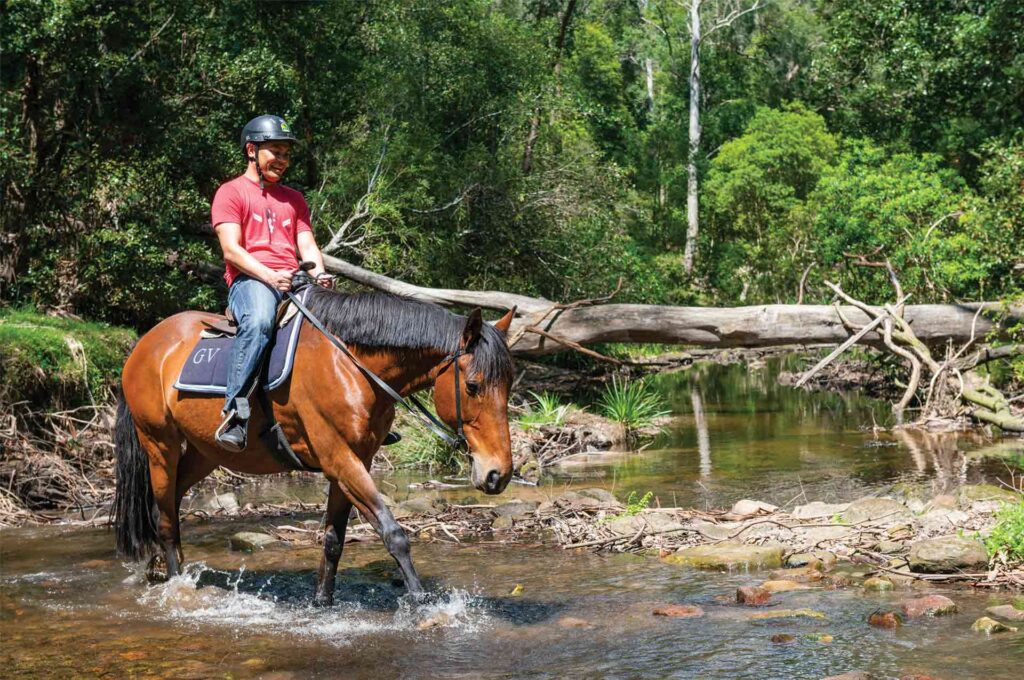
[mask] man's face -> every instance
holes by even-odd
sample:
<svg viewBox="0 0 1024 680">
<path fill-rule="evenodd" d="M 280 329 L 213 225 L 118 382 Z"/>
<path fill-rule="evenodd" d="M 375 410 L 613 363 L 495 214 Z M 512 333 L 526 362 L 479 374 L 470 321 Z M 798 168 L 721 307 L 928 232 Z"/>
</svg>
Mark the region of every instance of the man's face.
<svg viewBox="0 0 1024 680">
<path fill-rule="evenodd" d="M 260 145 L 258 156 L 258 164 L 266 180 L 273 183 L 279 182 L 283 177 L 290 163 L 291 143 L 287 141 L 272 141 Z"/>
</svg>

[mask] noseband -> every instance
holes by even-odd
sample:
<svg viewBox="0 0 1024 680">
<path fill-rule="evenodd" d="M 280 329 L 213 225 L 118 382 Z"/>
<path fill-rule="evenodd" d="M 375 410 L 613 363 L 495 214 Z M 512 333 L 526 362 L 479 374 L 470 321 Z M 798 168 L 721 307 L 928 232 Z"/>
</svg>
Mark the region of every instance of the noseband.
<svg viewBox="0 0 1024 680">
<path fill-rule="evenodd" d="M 296 307 L 332 344 L 343 352 L 370 381 L 374 383 L 398 403 L 404 407 L 435 435 L 457 451 L 464 453 L 469 453 L 468 441 L 465 436 L 461 404 L 459 358 L 467 353 L 463 347 L 445 357 L 442 368 L 438 371 L 438 375 L 446 369 L 449 363 L 454 366 L 454 391 L 457 429 L 452 430 L 425 407 L 414 395 L 404 398 L 354 356 L 342 341 L 332 334 L 292 292 L 288 290 L 285 294 Z"/>
</svg>

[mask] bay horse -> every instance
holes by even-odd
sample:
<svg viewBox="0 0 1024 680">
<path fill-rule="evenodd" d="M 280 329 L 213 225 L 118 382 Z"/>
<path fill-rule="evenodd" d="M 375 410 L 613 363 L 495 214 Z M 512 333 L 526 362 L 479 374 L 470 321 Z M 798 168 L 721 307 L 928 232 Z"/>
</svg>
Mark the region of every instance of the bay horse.
<svg viewBox="0 0 1024 680">
<path fill-rule="evenodd" d="M 261 431 L 266 421 L 258 400 L 254 401 L 246 450 L 235 453 L 222 450 L 214 441 L 224 397 L 179 392 L 173 385 L 206 322 L 222 318 L 209 313 L 183 312 L 162 321 L 140 339 L 124 364 L 115 432 L 117 480 L 113 510 L 118 550 L 131 560 L 164 557 L 168 579 L 178 574 L 182 560 L 178 509 L 185 493 L 219 466 L 247 474 L 273 474 L 287 470 L 253 433 Z M 452 428 L 459 410 L 472 461 L 471 482 L 486 494 L 500 494 L 512 476 L 512 463 L 507 404 L 515 368 L 506 342 L 513 311 L 492 324 L 483 322 L 479 307 L 463 317 L 430 303 L 377 292 L 347 294 L 312 285 L 305 306 L 357 359 L 403 397 L 432 386 L 436 414 Z M 390 429 L 395 415 L 395 401 L 308 321 L 301 327 L 291 377 L 268 395 L 271 409 L 297 456 L 308 466 L 321 468 L 329 483 L 324 544 L 313 603 L 332 605 L 336 572 L 352 505 L 372 524 L 401 571 L 409 593 L 420 596 L 422 587 L 410 557 L 408 538 L 383 501 L 370 474 L 372 459 Z"/>
</svg>

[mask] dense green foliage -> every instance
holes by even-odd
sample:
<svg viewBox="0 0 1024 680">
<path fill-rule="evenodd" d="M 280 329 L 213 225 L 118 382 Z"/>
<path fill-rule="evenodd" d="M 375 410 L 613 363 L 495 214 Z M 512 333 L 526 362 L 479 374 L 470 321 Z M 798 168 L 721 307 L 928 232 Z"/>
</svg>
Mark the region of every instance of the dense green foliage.
<svg viewBox="0 0 1024 680">
<path fill-rule="evenodd" d="M 10 0 L 2 15 L 0 298 L 143 328 L 176 310 L 223 305 L 219 250 L 208 224 L 209 201 L 218 184 L 243 170 L 237 140 L 241 124 L 257 113 L 276 112 L 288 118 L 302 141 L 286 181 L 306 192 L 319 241 L 337 255 L 393 276 L 424 285 L 501 289 L 562 299 L 606 293 L 623 277 L 621 299 L 665 303 L 793 302 L 806 272 L 805 302 L 829 299 L 821 280 L 836 280 L 866 300 L 892 299 L 882 271 L 853 265 L 857 257 L 892 260 L 916 302 L 1013 296 L 1024 290 L 1024 6 L 1012 0 L 776 0 L 706 38 L 702 46 L 701 234 L 694 276 L 684 276 L 689 45 L 686 9 L 675 0 L 457 0 L 440 4 L 392 0 L 312 2 L 156 2 L 152 0 Z M 705 0 L 709 22 L 721 3 Z"/>
<path fill-rule="evenodd" d="M 1004 562 L 1024 560 L 1024 502 L 1013 504 L 1007 504 L 996 514 L 997 522 L 989 535 L 984 541 L 990 555 L 999 559 Z"/>
<path fill-rule="evenodd" d="M 0 400 L 10 404 L 25 401 L 30 408 L 43 404 L 56 410 L 109 401 L 108 391 L 114 389 L 125 357 L 136 339 L 132 331 L 103 324 L 78 321 L 7 308 L 0 308 Z"/>
<path fill-rule="evenodd" d="M 600 411 L 604 416 L 625 426 L 627 433 L 651 425 L 654 420 L 669 414 L 669 410 L 663 396 L 649 384 L 642 380 L 620 380 L 614 375 L 612 382 L 607 384 L 597 404 Z"/>
</svg>

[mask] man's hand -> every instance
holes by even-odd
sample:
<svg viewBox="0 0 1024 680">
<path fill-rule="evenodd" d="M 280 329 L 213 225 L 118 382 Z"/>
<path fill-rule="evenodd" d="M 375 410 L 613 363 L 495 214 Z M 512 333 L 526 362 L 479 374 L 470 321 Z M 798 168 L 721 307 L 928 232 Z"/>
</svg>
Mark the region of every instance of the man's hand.
<svg viewBox="0 0 1024 680">
<path fill-rule="evenodd" d="M 266 281 L 270 285 L 280 292 L 288 292 L 291 288 L 291 280 L 293 272 L 286 270 L 282 270 L 276 271 L 272 270 Z"/>
</svg>

